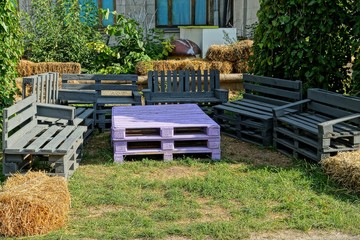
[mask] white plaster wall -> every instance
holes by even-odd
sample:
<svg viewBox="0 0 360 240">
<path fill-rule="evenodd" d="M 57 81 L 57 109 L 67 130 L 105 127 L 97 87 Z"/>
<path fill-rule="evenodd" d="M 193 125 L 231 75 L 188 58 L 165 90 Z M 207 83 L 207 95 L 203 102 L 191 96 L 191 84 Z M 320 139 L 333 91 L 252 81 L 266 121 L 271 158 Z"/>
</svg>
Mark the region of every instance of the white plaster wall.
<svg viewBox="0 0 360 240">
<path fill-rule="evenodd" d="M 251 30 L 246 28 L 253 24 L 257 22 L 257 15 L 256 17 L 257 12 L 260 8 L 260 5 L 259 0 L 234 0 L 234 24 L 237 29 L 238 36 L 245 37 L 251 37 Z"/>
</svg>

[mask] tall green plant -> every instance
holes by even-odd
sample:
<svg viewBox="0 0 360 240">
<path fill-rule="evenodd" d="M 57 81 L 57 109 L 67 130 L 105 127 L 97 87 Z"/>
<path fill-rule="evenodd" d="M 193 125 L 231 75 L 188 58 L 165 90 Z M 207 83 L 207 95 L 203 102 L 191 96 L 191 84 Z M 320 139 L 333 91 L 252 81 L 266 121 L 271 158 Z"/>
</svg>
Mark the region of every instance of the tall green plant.
<svg viewBox="0 0 360 240">
<path fill-rule="evenodd" d="M 352 76 L 351 87 L 351 91 L 350 93 L 357 96 L 360 96 L 360 1 L 358 1 L 357 4 L 354 4 L 354 15 L 353 13 L 354 19 L 354 25 L 353 29 L 354 31 L 354 37 L 353 54 L 355 58 L 354 60 Z"/>
<path fill-rule="evenodd" d="M 23 12 L 23 26 L 26 34 L 25 57 L 35 62 L 46 61 L 79 62 L 84 67 L 89 66 L 92 61 L 93 55 L 86 46 L 88 42 L 100 40 L 102 35 L 97 31 L 98 19 L 98 9 L 91 0 L 74 1 L 70 0 L 32 0 L 29 12 Z"/>
<path fill-rule="evenodd" d="M 255 31 L 254 38 L 254 56 L 252 60 L 252 67 L 255 74 L 271 76 L 289 79 L 301 79 L 304 83 L 305 87 L 316 87 L 343 92 L 347 91 L 345 83 L 349 81 L 348 69 L 344 66 L 350 61 L 352 40 L 350 32 L 351 28 L 349 24 L 351 16 L 351 5 L 355 0 L 335 0 L 331 1 L 323 0 L 300 1 L 294 0 L 285 1 L 281 0 L 261 0 L 258 15 L 259 23 Z"/>
<path fill-rule="evenodd" d="M 15 79 L 17 77 L 17 73 L 16 69 L 23 52 L 23 46 L 20 25 L 19 19 L 19 15 L 16 8 L 15 1 L 9 0 L 0 1 L 0 116 L 2 117 L 3 109 L 11 105 L 14 100 L 14 96 L 16 92 Z M 2 125 L 0 121 L 0 130 L 2 130 Z"/>
</svg>

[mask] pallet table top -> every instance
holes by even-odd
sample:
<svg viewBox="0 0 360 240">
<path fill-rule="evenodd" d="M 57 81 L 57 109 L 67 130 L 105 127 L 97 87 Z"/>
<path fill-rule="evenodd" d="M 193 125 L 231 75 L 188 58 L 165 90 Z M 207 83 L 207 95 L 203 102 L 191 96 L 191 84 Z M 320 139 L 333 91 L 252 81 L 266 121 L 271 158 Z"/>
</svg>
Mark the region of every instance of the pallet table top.
<svg viewBox="0 0 360 240">
<path fill-rule="evenodd" d="M 147 128 L 170 127 L 210 127 L 219 128 L 219 125 L 203 112 L 197 104 L 171 104 L 167 105 L 157 105 L 135 106 L 123 106 L 113 107 L 112 112 L 112 130 L 126 128 Z"/>
</svg>

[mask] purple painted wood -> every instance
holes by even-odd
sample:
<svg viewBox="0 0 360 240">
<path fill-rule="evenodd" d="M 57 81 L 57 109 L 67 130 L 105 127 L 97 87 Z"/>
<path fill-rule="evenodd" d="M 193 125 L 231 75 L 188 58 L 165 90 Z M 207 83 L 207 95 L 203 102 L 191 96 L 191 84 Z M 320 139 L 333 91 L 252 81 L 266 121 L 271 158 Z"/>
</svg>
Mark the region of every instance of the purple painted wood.
<svg viewBox="0 0 360 240">
<path fill-rule="evenodd" d="M 113 107 L 112 112 L 112 140 L 114 148 L 114 160 L 118 162 L 123 162 L 124 156 L 131 155 L 162 154 L 165 160 L 172 160 L 173 154 L 182 153 L 207 153 L 211 154 L 212 159 L 220 159 L 220 129 L 219 125 L 203 112 L 199 106 L 195 104 L 179 104 L 177 105 L 157 105 L 135 106 L 125 106 Z"/>
</svg>

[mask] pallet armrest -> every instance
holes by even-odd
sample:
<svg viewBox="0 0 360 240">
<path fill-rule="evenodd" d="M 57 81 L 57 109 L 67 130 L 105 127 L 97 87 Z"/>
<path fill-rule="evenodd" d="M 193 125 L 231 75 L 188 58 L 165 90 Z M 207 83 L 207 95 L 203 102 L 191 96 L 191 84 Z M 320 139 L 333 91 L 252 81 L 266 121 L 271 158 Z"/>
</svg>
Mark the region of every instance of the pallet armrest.
<svg viewBox="0 0 360 240">
<path fill-rule="evenodd" d="M 216 98 L 220 99 L 222 103 L 224 103 L 228 102 L 229 91 L 225 89 L 215 89 L 214 92 Z"/>
<path fill-rule="evenodd" d="M 318 129 L 320 133 L 324 135 L 325 134 L 331 132 L 333 132 L 333 125 L 351 120 L 353 120 L 357 118 L 359 118 L 359 132 L 360 130 L 360 113 L 356 114 L 354 114 L 347 116 L 324 122 L 318 124 Z"/>
<path fill-rule="evenodd" d="M 47 104 L 37 103 L 37 115 L 40 116 L 55 118 L 57 118 L 69 120 L 74 120 L 75 116 L 75 107 L 70 106 L 66 106 L 53 104 Z"/>
<path fill-rule="evenodd" d="M 143 89 L 142 91 L 145 99 L 148 100 L 150 100 L 151 96 L 150 98 L 151 92 L 151 90 L 149 89 Z"/>
<path fill-rule="evenodd" d="M 81 90 L 83 91 L 76 90 L 60 89 L 58 92 L 58 98 L 60 102 L 75 101 L 83 102 L 88 103 L 92 103 L 96 102 L 97 98 L 97 94 L 95 91 L 87 90 Z"/>
<path fill-rule="evenodd" d="M 290 113 L 294 113 L 290 111 L 285 111 L 286 109 L 291 108 L 296 106 L 300 106 L 311 101 L 310 99 L 305 99 L 303 100 L 297 101 L 292 103 L 286 104 L 278 107 L 274 107 L 273 109 L 273 113 L 274 117 L 280 117 L 284 115 Z"/>
<path fill-rule="evenodd" d="M 137 91 L 133 91 L 133 96 L 134 100 L 137 104 L 141 105 L 141 94 Z"/>
</svg>

